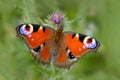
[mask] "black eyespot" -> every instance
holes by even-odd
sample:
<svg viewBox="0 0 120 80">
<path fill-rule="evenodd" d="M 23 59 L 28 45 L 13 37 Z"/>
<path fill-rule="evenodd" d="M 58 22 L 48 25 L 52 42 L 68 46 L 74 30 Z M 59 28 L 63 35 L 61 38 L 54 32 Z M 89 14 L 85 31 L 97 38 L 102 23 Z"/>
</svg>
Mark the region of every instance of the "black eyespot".
<svg viewBox="0 0 120 80">
<path fill-rule="evenodd" d="M 69 55 L 68 53 L 70 59 L 74 59 L 75 58 L 73 54 L 70 52 L 69 51 Z"/>
<path fill-rule="evenodd" d="M 39 52 L 41 48 L 39 45 L 38 47 L 37 47 L 33 49 L 35 52 Z"/>
<path fill-rule="evenodd" d="M 89 38 L 87 41 L 87 43 L 91 43 L 92 42 L 92 38 Z"/>
<path fill-rule="evenodd" d="M 26 28 L 29 28 L 30 26 L 26 24 Z"/>
</svg>

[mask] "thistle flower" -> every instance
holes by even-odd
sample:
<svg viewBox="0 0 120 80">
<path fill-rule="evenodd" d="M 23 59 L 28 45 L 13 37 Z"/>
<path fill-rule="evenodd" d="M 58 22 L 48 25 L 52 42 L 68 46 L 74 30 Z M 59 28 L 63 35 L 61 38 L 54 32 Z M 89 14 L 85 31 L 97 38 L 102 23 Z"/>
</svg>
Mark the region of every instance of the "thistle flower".
<svg viewBox="0 0 120 80">
<path fill-rule="evenodd" d="M 50 19 L 53 24 L 57 25 L 61 25 L 62 24 L 64 19 L 64 15 L 62 13 L 58 12 L 53 12 L 55 13 L 51 14 Z"/>
</svg>

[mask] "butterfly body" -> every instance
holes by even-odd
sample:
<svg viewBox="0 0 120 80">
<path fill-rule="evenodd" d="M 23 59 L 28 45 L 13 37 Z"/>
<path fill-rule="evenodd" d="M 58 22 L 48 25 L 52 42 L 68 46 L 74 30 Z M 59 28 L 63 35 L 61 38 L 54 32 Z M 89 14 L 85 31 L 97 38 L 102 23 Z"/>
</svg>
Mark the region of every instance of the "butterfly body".
<svg viewBox="0 0 120 80">
<path fill-rule="evenodd" d="M 17 30 L 17 32 L 18 36 L 22 37 L 26 42 L 28 46 L 30 51 L 34 57 L 34 59 L 43 64 L 49 64 L 51 60 L 53 61 L 55 66 L 62 68 L 70 68 L 70 66 L 74 63 L 82 56 L 87 52 L 90 51 L 97 51 L 100 45 L 98 41 L 83 34 L 71 32 L 63 32 L 63 27 L 58 27 L 58 29 L 56 30 L 52 29 L 52 28 L 39 25 L 35 24 L 22 24 L 18 26 L 16 30 Z"/>
</svg>

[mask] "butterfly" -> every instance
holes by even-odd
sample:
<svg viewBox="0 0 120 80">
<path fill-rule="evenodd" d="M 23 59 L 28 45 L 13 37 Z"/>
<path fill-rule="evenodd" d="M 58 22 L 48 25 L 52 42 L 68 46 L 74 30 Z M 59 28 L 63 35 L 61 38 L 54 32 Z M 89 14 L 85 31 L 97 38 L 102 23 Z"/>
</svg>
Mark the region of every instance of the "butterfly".
<svg viewBox="0 0 120 80">
<path fill-rule="evenodd" d="M 52 60 L 55 66 L 59 67 L 60 68 L 67 68 L 69 69 L 72 64 L 76 62 L 77 62 L 77 60 L 87 53 L 87 52 L 92 51 L 96 52 L 98 49 L 100 45 L 99 41 L 84 34 L 71 32 L 70 31 L 64 32 L 63 31 L 63 27 L 61 26 L 56 29 L 56 30 L 50 27 L 44 26 L 37 24 L 21 24 L 16 27 L 17 34 L 18 36 L 24 39 L 27 44 L 28 47 L 35 60 L 42 64 L 49 64 L 51 61 Z"/>
</svg>

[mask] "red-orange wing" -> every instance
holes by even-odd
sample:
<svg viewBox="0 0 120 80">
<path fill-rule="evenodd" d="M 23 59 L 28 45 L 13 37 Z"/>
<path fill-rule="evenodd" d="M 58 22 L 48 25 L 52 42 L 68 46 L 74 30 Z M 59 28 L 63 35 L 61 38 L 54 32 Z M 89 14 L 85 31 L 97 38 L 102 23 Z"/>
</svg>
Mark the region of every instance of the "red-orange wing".
<svg viewBox="0 0 120 80">
<path fill-rule="evenodd" d="M 81 35 L 81 34 L 72 34 L 72 33 L 69 33 L 65 35 L 65 39 L 64 40 L 67 46 L 68 46 L 68 49 L 71 51 L 71 53 L 74 55 L 74 57 L 81 57 L 82 55 L 85 54 L 85 52 L 89 50 L 90 49 L 85 47 L 85 45 L 83 44 L 83 41 L 84 39 L 82 39 L 86 37 L 86 35 Z M 82 36 L 80 37 L 80 36 Z M 80 39 L 81 38 L 81 39 Z"/>
<path fill-rule="evenodd" d="M 96 40 L 87 36 L 87 35 L 82 34 L 78 34 L 69 32 L 66 32 L 64 35 L 64 39 L 62 44 L 61 42 L 62 46 L 60 49 L 61 49 L 58 56 L 57 55 L 56 66 L 66 68 L 70 68 L 71 65 L 77 61 L 79 57 L 83 56 L 86 52 L 91 51 L 89 50 L 97 51 L 97 50 L 99 46 L 99 42 Z"/>
<path fill-rule="evenodd" d="M 66 44 L 69 50 L 70 50 L 74 57 L 80 57 L 86 53 L 87 52 L 91 50 L 94 50 L 92 51 L 96 52 L 100 45 L 100 43 L 96 40 L 95 39 L 83 34 L 77 33 L 78 34 L 74 33 L 69 33 L 69 32 L 65 34 L 65 38 L 64 41 Z"/>
<path fill-rule="evenodd" d="M 16 30 L 17 30 L 17 32 L 18 36 L 22 37 L 26 42 L 32 54 L 36 60 L 44 64 L 47 63 L 51 62 L 50 61 L 50 55 L 49 50 L 50 52 L 50 48 L 49 46 L 51 45 L 47 44 L 46 44 L 49 40 L 51 37 L 54 30 L 48 27 L 46 27 L 36 24 L 22 24 L 18 26 Z"/>
<path fill-rule="evenodd" d="M 28 44 L 28 46 L 30 46 L 32 48 L 36 48 L 37 47 L 41 44 L 45 42 L 50 39 L 50 38 L 52 34 L 53 29 L 52 29 L 48 27 L 41 26 L 36 24 L 22 24 L 18 26 L 17 29 L 18 36 L 22 37 Z"/>
</svg>

